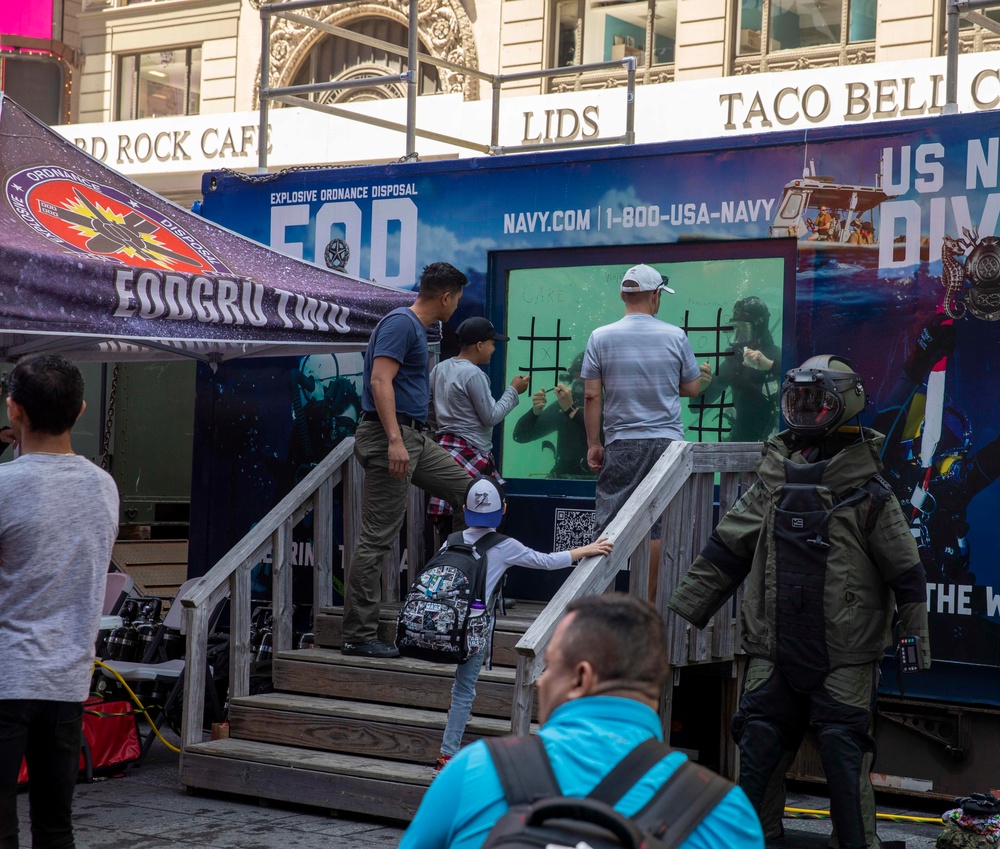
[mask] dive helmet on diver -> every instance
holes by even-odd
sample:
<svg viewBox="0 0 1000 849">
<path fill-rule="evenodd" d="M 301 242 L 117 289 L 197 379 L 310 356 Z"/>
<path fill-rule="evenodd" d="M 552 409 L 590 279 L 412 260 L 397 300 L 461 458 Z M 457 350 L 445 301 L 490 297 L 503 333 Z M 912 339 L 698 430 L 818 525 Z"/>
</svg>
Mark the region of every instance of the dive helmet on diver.
<svg viewBox="0 0 1000 849">
<path fill-rule="evenodd" d="M 759 334 L 761 330 L 767 328 L 770 314 L 765 302 L 758 296 L 748 296 L 737 300 L 734 304 L 729 322 L 745 322 L 750 325 L 755 334 Z"/>
<path fill-rule="evenodd" d="M 833 355 L 819 355 L 810 358 L 797 368 L 791 369 L 786 373 L 781 392 L 781 404 L 782 414 L 791 431 L 802 438 L 816 440 L 828 435 L 862 412 L 866 405 L 866 395 L 861 378 L 846 359 Z"/>
</svg>

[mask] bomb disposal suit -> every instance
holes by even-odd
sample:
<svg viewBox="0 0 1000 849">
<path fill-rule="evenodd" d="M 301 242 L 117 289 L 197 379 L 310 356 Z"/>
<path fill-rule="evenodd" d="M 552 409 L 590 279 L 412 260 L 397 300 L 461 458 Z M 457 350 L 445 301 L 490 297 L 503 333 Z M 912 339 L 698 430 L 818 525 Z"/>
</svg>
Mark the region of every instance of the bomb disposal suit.
<svg viewBox="0 0 1000 849">
<path fill-rule="evenodd" d="M 741 752 L 740 784 L 759 813 L 767 838 L 782 835 L 783 781 L 808 726 L 814 729 L 828 784 L 834 832 L 833 846 L 850 849 L 879 846 L 870 776 L 875 749 L 872 727 L 879 660 L 891 642 L 895 611 L 907 635 L 916 636 L 925 667 L 929 665 L 925 573 L 903 512 L 887 484 L 880 477 L 879 449 L 884 437 L 873 430 L 842 426 L 865 407 L 862 382 L 847 362 L 824 354 L 787 373 L 782 391 L 782 410 L 790 428 L 767 441 L 756 469 L 758 479 L 725 516 L 667 604 L 672 610 L 701 629 L 748 577 L 742 609 L 742 649 L 750 656 L 739 707 L 731 729 Z"/>
</svg>

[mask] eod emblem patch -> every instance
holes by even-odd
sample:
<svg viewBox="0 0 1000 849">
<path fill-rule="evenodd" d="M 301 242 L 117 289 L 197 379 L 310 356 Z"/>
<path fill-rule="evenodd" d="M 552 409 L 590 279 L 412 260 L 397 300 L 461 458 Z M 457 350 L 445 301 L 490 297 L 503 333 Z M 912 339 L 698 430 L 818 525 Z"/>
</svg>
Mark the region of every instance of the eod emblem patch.
<svg viewBox="0 0 1000 849">
<path fill-rule="evenodd" d="M 22 170 L 8 177 L 5 194 L 11 207 L 31 229 L 48 239 L 80 253 L 109 259 L 128 266 L 181 271 L 187 273 L 231 273 L 227 267 L 194 237 L 165 215 L 116 189 L 90 181 L 67 169 L 56 167 L 37 167 Z"/>
</svg>

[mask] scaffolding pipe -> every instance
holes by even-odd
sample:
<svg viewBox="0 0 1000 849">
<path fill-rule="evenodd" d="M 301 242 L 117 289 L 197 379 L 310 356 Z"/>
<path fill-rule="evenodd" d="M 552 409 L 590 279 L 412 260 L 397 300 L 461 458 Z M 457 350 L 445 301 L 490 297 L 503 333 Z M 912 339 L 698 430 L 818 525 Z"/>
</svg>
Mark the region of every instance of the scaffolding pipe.
<svg viewBox="0 0 1000 849">
<path fill-rule="evenodd" d="M 636 63 L 635 57 L 626 57 L 627 81 L 625 144 L 634 144 L 635 140 L 634 124 L 635 108 L 635 91 Z"/>
<path fill-rule="evenodd" d="M 490 154 L 574 148 L 613 144 L 634 144 L 635 83 L 637 63 L 633 56 L 619 60 L 498 75 L 494 75 L 418 53 L 418 0 L 408 0 L 407 72 L 398 75 L 366 78 L 346 81 L 333 81 L 269 88 L 271 17 L 275 16 L 398 55 L 404 52 L 395 45 L 358 34 L 296 14 L 297 10 L 318 8 L 329 5 L 328 0 L 291 0 L 261 6 L 261 62 L 258 161 L 258 173 L 267 173 L 269 101 L 304 107 L 388 129 L 404 131 L 406 138 L 405 160 L 417 159 L 416 138 L 420 137 Z M 513 147 L 499 146 L 500 103 L 502 83 L 581 75 L 585 72 L 622 67 L 627 71 L 626 114 L 626 132 L 621 136 Z M 492 88 L 490 142 L 488 146 L 444 134 L 418 130 L 416 124 L 419 72 L 421 62 L 491 81 Z M 330 105 L 302 99 L 298 95 L 400 82 L 406 82 L 406 121 L 405 125 L 339 109 Z M 951 0 L 953 5 L 960 5 L 964 0 Z M 974 6 L 987 4 L 972 0 Z"/>
<path fill-rule="evenodd" d="M 942 114 L 954 114 L 958 112 L 958 72 L 960 17 L 967 17 L 976 24 L 995 33 L 1000 33 L 1000 25 L 985 16 L 978 14 L 972 10 L 983 9 L 996 5 L 996 0 L 949 0 L 947 7 L 946 31 L 947 35 L 946 96 L 946 102 L 942 108 Z"/>
<path fill-rule="evenodd" d="M 269 99 L 276 99 L 281 96 L 308 94 L 331 90 L 359 88 L 364 88 L 385 83 L 396 83 L 408 81 L 408 73 L 375 77 L 366 77 L 334 82 L 310 83 L 269 89 Z"/>
<path fill-rule="evenodd" d="M 262 25 L 261 60 L 261 72 L 259 88 L 259 107 L 258 154 L 258 164 L 257 173 L 262 174 L 267 173 L 268 123 L 269 91 L 269 68 L 270 15 L 265 11 L 266 7 L 262 7 L 260 12 Z"/>
<path fill-rule="evenodd" d="M 491 151 L 495 151 L 499 144 L 500 99 L 502 80 L 498 78 L 494 78 L 492 82 L 491 127 L 491 132 L 490 147 Z"/>
<path fill-rule="evenodd" d="M 948 4 L 946 25 L 947 41 L 946 88 L 946 102 L 942 109 L 942 114 L 955 114 L 958 110 L 957 101 L 958 79 L 958 49 L 960 14 L 958 8 L 957 0 L 951 0 Z"/>
<path fill-rule="evenodd" d="M 415 135 L 416 123 L 418 86 L 418 12 L 417 5 L 419 0 L 409 0 L 408 41 L 408 72 L 409 78 L 407 84 L 407 111 L 406 148 L 405 159 L 410 160 L 416 158 Z"/>
</svg>

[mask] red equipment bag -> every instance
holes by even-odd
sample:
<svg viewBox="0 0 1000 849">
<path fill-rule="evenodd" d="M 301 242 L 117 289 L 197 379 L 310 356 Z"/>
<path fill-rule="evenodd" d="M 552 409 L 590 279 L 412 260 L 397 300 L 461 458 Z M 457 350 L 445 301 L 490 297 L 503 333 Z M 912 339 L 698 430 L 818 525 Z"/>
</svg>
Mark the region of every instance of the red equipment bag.
<svg viewBox="0 0 1000 849">
<path fill-rule="evenodd" d="M 80 771 L 87 781 L 91 780 L 94 771 L 127 765 L 139 758 L 141 749 L 136 720 L 132 705 L 129 701 L 105 701 L 96 696 L 90 698 L 84 703 L 83 734 L 80 763 Z M 22 762 L 17 784 L 25 784 L 28 780 L 27 764 Z"/>
</svg>

